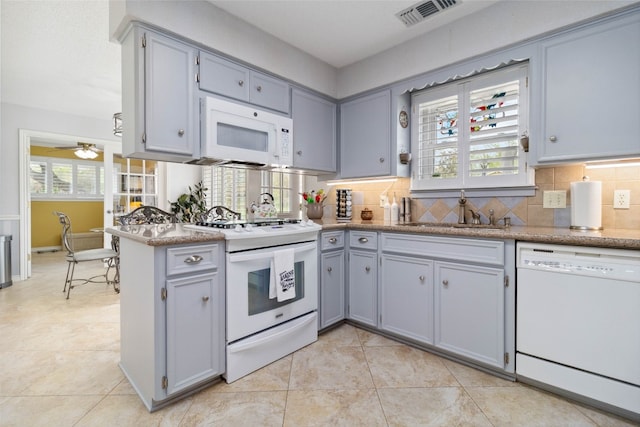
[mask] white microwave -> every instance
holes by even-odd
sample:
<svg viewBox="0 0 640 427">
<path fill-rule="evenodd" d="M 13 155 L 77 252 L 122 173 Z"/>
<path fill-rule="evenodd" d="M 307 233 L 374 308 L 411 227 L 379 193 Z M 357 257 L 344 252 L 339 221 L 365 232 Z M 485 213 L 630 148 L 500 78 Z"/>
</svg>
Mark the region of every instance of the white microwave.
<svg viewBox="0 0 640 427">
<path fill-rule="evenodd" d="M 195 163 L 201 164 L 240 165 L 251 167 L 291 167 L 293 162 L 293 123 L 291 118 L 282 116 L 252 107 L 235 103 L 212 97 L 207 97 L 202 100 L 201 121 L 201 159 Z"/>
</svg>

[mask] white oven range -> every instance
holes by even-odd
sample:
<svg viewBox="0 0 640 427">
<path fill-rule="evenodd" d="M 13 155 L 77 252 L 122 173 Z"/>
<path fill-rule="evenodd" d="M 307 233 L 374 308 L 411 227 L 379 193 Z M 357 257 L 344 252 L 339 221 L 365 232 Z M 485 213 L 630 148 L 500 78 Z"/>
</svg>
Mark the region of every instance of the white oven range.
<svg viewBox="0 0 640 427">
<path fill-rule="evenodd" d="M 211 223 L 200 223 L 184 227 L 204 231 L 222 232 L 226 239 L 226 372 L 224 376 L 228 384 L 317 340 L 318 279 L 317 252 L 317 237 L 321 226 L 310 221 L 298 220 L 271 220 L 252 223 L 237 221 L 223 221 Z M 294 249 L 295 298 L 281 302 L 269 298 L 269 285 L 272 260 L 276 252 L 285 249 Z"/>
</svg>

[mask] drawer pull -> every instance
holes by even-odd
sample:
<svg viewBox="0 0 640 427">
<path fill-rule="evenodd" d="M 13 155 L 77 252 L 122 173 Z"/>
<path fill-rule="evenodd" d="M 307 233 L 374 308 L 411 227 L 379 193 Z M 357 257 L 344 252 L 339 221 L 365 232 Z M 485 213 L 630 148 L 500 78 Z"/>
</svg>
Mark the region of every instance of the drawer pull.
<svg viewBox="0 0 640 427">
<path fill-rule="evenodd" d="M 332 272 L 332 267 L 328 267 L 327 270 L 329 273 Z"/>
<path fill-rule="evenodd" d="M 208 296 L 203 296 L 202 299 L 203 302 L 208 302 L 210 297 Z"/>
<path fill-rule="evenodd" d="M 332 244 L 338 243 L 337 242 L 337 238 L 333 237 L 332 237 L 328 239 L 328 242 Z"/>
<path fill-rule="evenodd" d="M 262 86 L 257 86 L 256 89 L 259 93 L 260 92 L 262 91 Z"/>
<path fill-rule="evenodd" d="M 368 242 L 368 238 L 364 237 L 360 237 L 358 240 L 359 242 L 363 244 Z"/>
<path fill-rule="evenodd" d="M 370 272 L 371 269 L 370 266 L 366 266 L 365 269 L 366 272 Z"/>
<path fill-rule="evenodd" d="M 188 264 L 196 264 L 202 261 L 203 259 L 203 257 L 199 255 L 192 255 L 184 260 L 185 263 Z"/>
<path fill-rule="evenodd" d="M 184 129 L 179 129 L 178 132 L 178 136 L 182 137 L 185 133 Z"/>
<path fill-rule="evenodd" d="M 244 84 L 244 81 L 243 80 L 239 80 L 238 83 L 238 84 L 241 88 Z"/>
<path fill-rule="evenodd" d="M 448 286 L 449 283 L 448 280 L 447 281 L 446 279 L 442 281 L 442 283 L 445 287 Z"/>
</svg>

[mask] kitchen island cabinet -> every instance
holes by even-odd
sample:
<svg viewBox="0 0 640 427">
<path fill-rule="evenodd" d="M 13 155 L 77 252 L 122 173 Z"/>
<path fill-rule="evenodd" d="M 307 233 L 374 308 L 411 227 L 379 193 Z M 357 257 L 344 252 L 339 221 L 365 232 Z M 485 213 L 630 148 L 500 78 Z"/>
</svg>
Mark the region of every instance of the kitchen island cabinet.
<svg viewBox="0 0 640 427">
<path fill-rule="evenodd" d="M 640 91 L 640 50 L 629 45 L 630 40 L 640 40 L 640 14 L 636 13 L 625 17 L 609 20 L 541 41 L 542 74 L 540 78 L 542 133 L 537 149 L 537 163 L 546 164 L 635 156 L 640 155 L 640 141 L 637 137 L 637 119 L 640 115 L 640 105 L 638 98 Z"/>
<path fill-rule="evenodd" d="M 220 378 L 225 369 L 225 352 L 224 242 L 177 243 L 166 246 L 153 246 L 132 238 L 127 238 L 120 234 L 120 264 L 121 290 L 120 294 L 121 330 L 121 368 L 147 408 L 152 411 L 205 386 Z"/>
</svg>

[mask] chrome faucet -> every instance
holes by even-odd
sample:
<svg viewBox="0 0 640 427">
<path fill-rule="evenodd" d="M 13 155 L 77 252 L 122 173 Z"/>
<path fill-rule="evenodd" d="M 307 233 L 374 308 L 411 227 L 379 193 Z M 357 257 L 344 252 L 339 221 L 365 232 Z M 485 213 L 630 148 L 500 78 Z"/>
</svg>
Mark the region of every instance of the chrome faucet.
<svg viewBox="0 0 640 427">
<path fill-rule="evenodd" d="M 480 217 L 480 212 L 478 211 L 474 211 L 470 209 L 469 210 L 470 212 L 472 217 L 472 221 L 471 224 L 475 225 L 479 225 L 481 224 Z"/>
<path fill-rule="evenodd" d="M 464 192 L 464 190 L 461 190 L 460 199 L 459 197 L 458 203 L 459 207 L 458 212 L 458 223 L 461 224 L 465 224 L 465 208 L 466 200 Z"/>
</svg>

